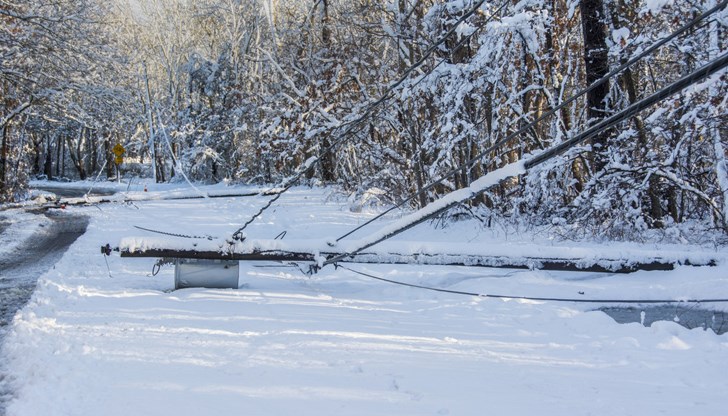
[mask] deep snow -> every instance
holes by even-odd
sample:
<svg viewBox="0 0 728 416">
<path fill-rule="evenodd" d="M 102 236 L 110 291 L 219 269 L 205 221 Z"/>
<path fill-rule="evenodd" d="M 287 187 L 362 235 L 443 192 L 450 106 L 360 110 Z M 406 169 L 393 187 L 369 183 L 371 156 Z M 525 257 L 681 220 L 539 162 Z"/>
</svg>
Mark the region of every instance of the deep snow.
<svg viewBox="0 0 728 416">
<path fill-rule="evenodd" d="M 54 269 L 42 276 L 32 300 L 15 318 L 2 351 L 8 386 L 15 393 L 7 408 L 8 416 L 43 415 L 151 415 L 250 414 L 363 415 L 600 414 L 722 414 L 728 406 L 728 337 L 700 329 L 688 330 L 673 322 L 655 322 L 648 329 L 638 324 L 619 324 L 595 308 L 601 305 L 497 300 L 433 292 L 386 284 L 331 266 L 312 276 L 303 275 L 295 266 L 270 263 L 241 263 L 241 287 L 237 290 L 186 289 L 173 292 L 173 268 L 166 267 L 155 277 L 150 276 L 154 259 L 107 258 L 112 278 L 97 247 L 133 236 L 154 236 L 135 229 L 134 225 L 183 234 L 229 235 L 266 201 L 264 197 L 135 202 L 77 209 L 92 218 L 87 233 L 76 241 Z M 646 251 L 683 251 L 720 259 L 719 267 L 682 267 L 670 272 L 639 272 L 627 275 L 433 266 L 353 265 L 349 267 L 391 279 L 463 291 L 531 296 L 650 299 L 728 298 L 728 275 L 723 249 L 625 244 L 581 244 L 578 249 L 595 256 L 607 249 L 625 256 Z M 373 211 L 353 212 L 336 195 L 327 190 L 295 188 L 245 231 L 250 239 L 270 239 L 287 230 L 285 241 L 328 241 L 377 214 Z M 451 243 L 492 246 L 520 255 L 523 247 L 568 248 L 568 244 L 542 240 L 527 233 L 504 236 L 473 222 L 459 222 L 440 230 L 426 223 L 397 237 L 403 246 L 417 242 L 447 245 Z M 727 309 L 724 302 L 701 306 Z M 396 214 L 376 226 L 398 221 Z"/>
</svg>

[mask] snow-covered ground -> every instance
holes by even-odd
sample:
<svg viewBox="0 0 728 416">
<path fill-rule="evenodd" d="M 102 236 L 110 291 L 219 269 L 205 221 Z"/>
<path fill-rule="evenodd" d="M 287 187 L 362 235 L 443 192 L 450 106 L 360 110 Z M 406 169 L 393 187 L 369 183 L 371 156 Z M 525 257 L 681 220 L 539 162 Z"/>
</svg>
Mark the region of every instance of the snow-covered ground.
<svg viewBox="0 0 728 416">
<path fill-rule="evenodd" d="M 133 227 L 137 226 L 180 234 L 228 236 L 265 203 L 265 196 L 108 204 L 78 209 L 92 218 L 87 233 L 76 241 L 54 268 L 41 277 L 31 302 L 17 314 L 2 349 L 7 386 L 15 393 L 7 408 L 8 415 L 167 415 L 234 414 L 373 415 L 592 414 L 596 415 L 723 414 L 728 406 L 728 336 L 700 329 L 688 330 L 673 322 L 657 322 L 647 329 L 638 323 L 621 325 L 595 309 L 602 305 L 490 299 L 429 291 L 384 283 L 340 268 L 326 267 L 313 277 L 302 274 L 296 266 L 271 263 L 241 263 L 239 290 L 191 289 L 173 291 L 173 268 L 167 267 L 152 278 L 152 260 L 100 256 L 99 246 L 131 236 L 156 236 Z M 718 267 L 681 267 L 669 272 L 639 272 L 627 275 L 456 267 L 348 264 L 352 269 L 403 282 L 476 293 L 560 297 L 648 299 L 728 298 L 728 272 L 724 249 L 624 244 L 609 246 L 579 244 L 586 256 L 606 252 L 641 258 L 647 253 L 682 252 L 719 260 Z M 351 212 L 344 199 L 326 190 L 295 188 L 245 231 L 249 239 L 270 239 L 287 230 L 284 241 L 329 241 L 377 214 L 373 211 Z M 403 234 L 390 246 L 412 251 L 419 241 L 424 246 L 464 244 L 522 255 L 524 251 L 541 249 L 548 253 L 574 250 L 567 244 L 533 237 L 526 233 L 504 235 L 473 222 L 460 222 L 443 229 L 424 224 Z M 700 306 L 728 310 L 728 303 L 711 303 Z M 378 229 L 374 226 L 350 237 L 362 238 Z M 376 225 L 392 224 L 399 215 L 394 215 Z"/>
</svg>

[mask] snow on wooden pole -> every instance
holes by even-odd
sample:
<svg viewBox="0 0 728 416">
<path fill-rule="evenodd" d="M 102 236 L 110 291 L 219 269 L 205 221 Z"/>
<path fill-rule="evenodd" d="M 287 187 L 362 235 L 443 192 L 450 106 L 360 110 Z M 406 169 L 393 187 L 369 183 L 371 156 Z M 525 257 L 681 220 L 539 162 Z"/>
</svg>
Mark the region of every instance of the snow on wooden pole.
<svg viewBox="0 0 728 416">
<path fill-rule="evenodd" d="M 419 242 L 406 242 L 400 241 L 381 244 L 377 249 L 354 254 L 342 252 L 327 246 L 323 240 L 294 240 L 287 242 L 279 240 L 248 240 L 244 243 L 229 244 L 221 240 L 170 239 L 165 237 L 129 237 L 122 240 L 118 248 L 121 257 L 242 261 L 297 262 L 315 263 L 314 271 L 322 264 L 325 258 L 341 257 L 340 263 L 393 264 L 490 267 L 503 268 L 626 273 L 638 270 L 672 270 L 677 265 L 710 266 L 718 264 L 714 258 L 696 253 L 644 250 L 638 249 L 625 258 L 619 250 L 601 250 L 598 258 L 588 249 L 551 247 L 545 250 L 541 246 L 520 247 L 517 256 L 513 252 L 513 247 L 504 244 L 482 246 L 463 243 L 428 243 L 425 247 Z M 113 250 L 107 245 L 101 248 L 104 254 L 109 255 Z"/>
<path fill-rule="evenodd" d="M 323 265 L 333 264 L 407 230 L 444 212 L 462 202 L 474 198 L 493 186 L 508 178 L 526 173 L 523 161 L 519 161 L 495 170 L 474 181 L 470 186 L 450 193 L 435 201 L 368 236 L 359 241 L 357 245 L 346 253 L 334 256 L 326 260 Z"/>
</svg>

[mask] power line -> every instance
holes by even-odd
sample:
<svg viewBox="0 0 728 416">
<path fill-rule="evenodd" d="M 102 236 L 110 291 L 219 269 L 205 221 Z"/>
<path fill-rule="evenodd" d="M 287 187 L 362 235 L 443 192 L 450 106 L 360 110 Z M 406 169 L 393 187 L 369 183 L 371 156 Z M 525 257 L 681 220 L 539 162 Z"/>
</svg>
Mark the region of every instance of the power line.
<svg viewBox="0 0 728 416">
<path fill-rule="evenodd" d="M 525 169 L 529 169 L 553 157 L 593 136 L 602 131 L 610 128 L 622 121 L 633 116 L 648 107 L 704 79 L 728 66 L 728 52 L 724 54 L 700 68 L 647 97 L 612 115 L 603 119 L 598 123 L 580 134 L 549 149 L 536 156 L 529 159 L 524 162 Z"/>
<path fill-rule="evenodd" d="M 538 297 L 514 295 L 488 294 L 473 292 L 453 290 L 409 283 L 399 281 L 385 278 L 336 264 L 337 268 L 341 268 L 362 276 L 384 282 L 413 288 L 445 293 L 486 298 L 509 299 L 533 301 L 563 302 L 574 303 L 608 303 L 631 304 L 655 304 L 696 303 L 711 303 L 728 302 L 728 298 L 694 299 L 687 299 L 683 300 L 677 299 L 596 299 L 574 298 L 546 297 Z"/>
<path fill-rule="evenodd" d="M 174 233 L 157 230 L 152 229 L 134 225 L 134 227 L 140 230 L 146 231 L 159 234 L 176 237 L 191 239 L 204 239 L 211 240 L 214 238 L 211 236 L 205 236 L 187 235 L 178 233 Z"/>
</svg>

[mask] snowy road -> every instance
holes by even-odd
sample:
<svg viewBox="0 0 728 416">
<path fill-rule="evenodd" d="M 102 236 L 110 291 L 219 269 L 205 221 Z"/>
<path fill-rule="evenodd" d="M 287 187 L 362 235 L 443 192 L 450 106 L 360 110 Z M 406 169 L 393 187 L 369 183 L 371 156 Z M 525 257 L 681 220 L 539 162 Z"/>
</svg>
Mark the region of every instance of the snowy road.
<svg viewBox="0 0 728 416">
<path fill-rule="evenodd" d="M 11 250 L 0 252 L 0 344 L 2 344 L 6 330 L 16 312 L 27 302 L 32 294 L 39 276 L 53 267 L 67 249 L 78 237 L 84 233 L 88 222 L 88 217 L 57 214 L 51 214 L 45 215 L 37 214 L 29 217 L 24 217 L 16 224 L 0 219 L 0 234 L 4 233 L 13 226 L 20 228 L 30 228 L 30 224 L 41 223 L 32 237 L 26 239 Z M 3 393 L 0 391 L 0 415 L 3 415 Z M 2 379 L 2 368 L 0 368 L 0 379 Z"/>
<path fill-rule="evenodd" d="M 67 248 L 85 231 L 88 221 L 87 217 L 49 214 L 44 217 L 51 220 L 49 225 L 41 227 L 34 237 L 9 252 L 0 253 L 0 328 L 4 327 L 9 323 L 17 309 L 23 305 L 31 295 L 37 279 L 40 275 L 51 268 L 60 259 Z"/>
<path fill-rule="evenodd" d="M 128 415 L 331 415 L 553 415 L 648 415 L 723 414 L 728 403 L 728 336 L 701 329 L 687 329 L 671 321 L 654 322 L 648 329 L 638 323 L 620 325 L 604 313 L 592 311 L 600 305 L 491 299 L 427 291 L 383 283 L 341 268 L 328 267 L 311 277 L 293 267 L 276 263 L 242 262 L 238 290 L 194 288 L 174 291 L 174 269 L 165 266 L 155 277 L 150 273 L 155 259 L 101 257 L 99 244 L 115 244 L 125 237 L 157 235 L 135 227 L 187 235 L 227 236 L 268 200 L 264 197 L 184 200 L 154 200 L 73 209 L 90 217 L 88 231 L 72 244 L 53 268 L 39 278 L 34 295 L 13 321 L 7 333 L 2 365 L 14 395 L 7 404 L 7 416 Z M 353 269 L 398 281 L 472 293 L 603 299 L 671 299 L 728 298 L 728 262 L 722 260 L 716 268 L 681 267 L 669 272 L 638 272 L 627 275 L 411 265 L 349 265 Z M 377 214 L 375 210 L 355 212 L 325 189 L 294 188 L 245 231 L 251 239 L 272 238 L 286 230 L 286 243 L 331 239 Z M 527 234 L 506 236 L 464 220 L 442 229 L 424 223 L 398 240 L 402 247 L 465 241 L 483 247 L 509 249 L 515 256 L 526 249 L 573 250 L 573 242 L 547 242 Z M 601 243 L 581 246 L 595 255 L 619 251 L 625 257 L 639 259 L 644 250 L 682 250 L 713 257 L 722 253 L 704 247 Z M 189 238 L 168 236 L 168 244 L 186 243 Z M 15 222 L 2 235 L 19 231 Z M 728 305 L 713 304 L 723 312 Z"/>
</svg>

